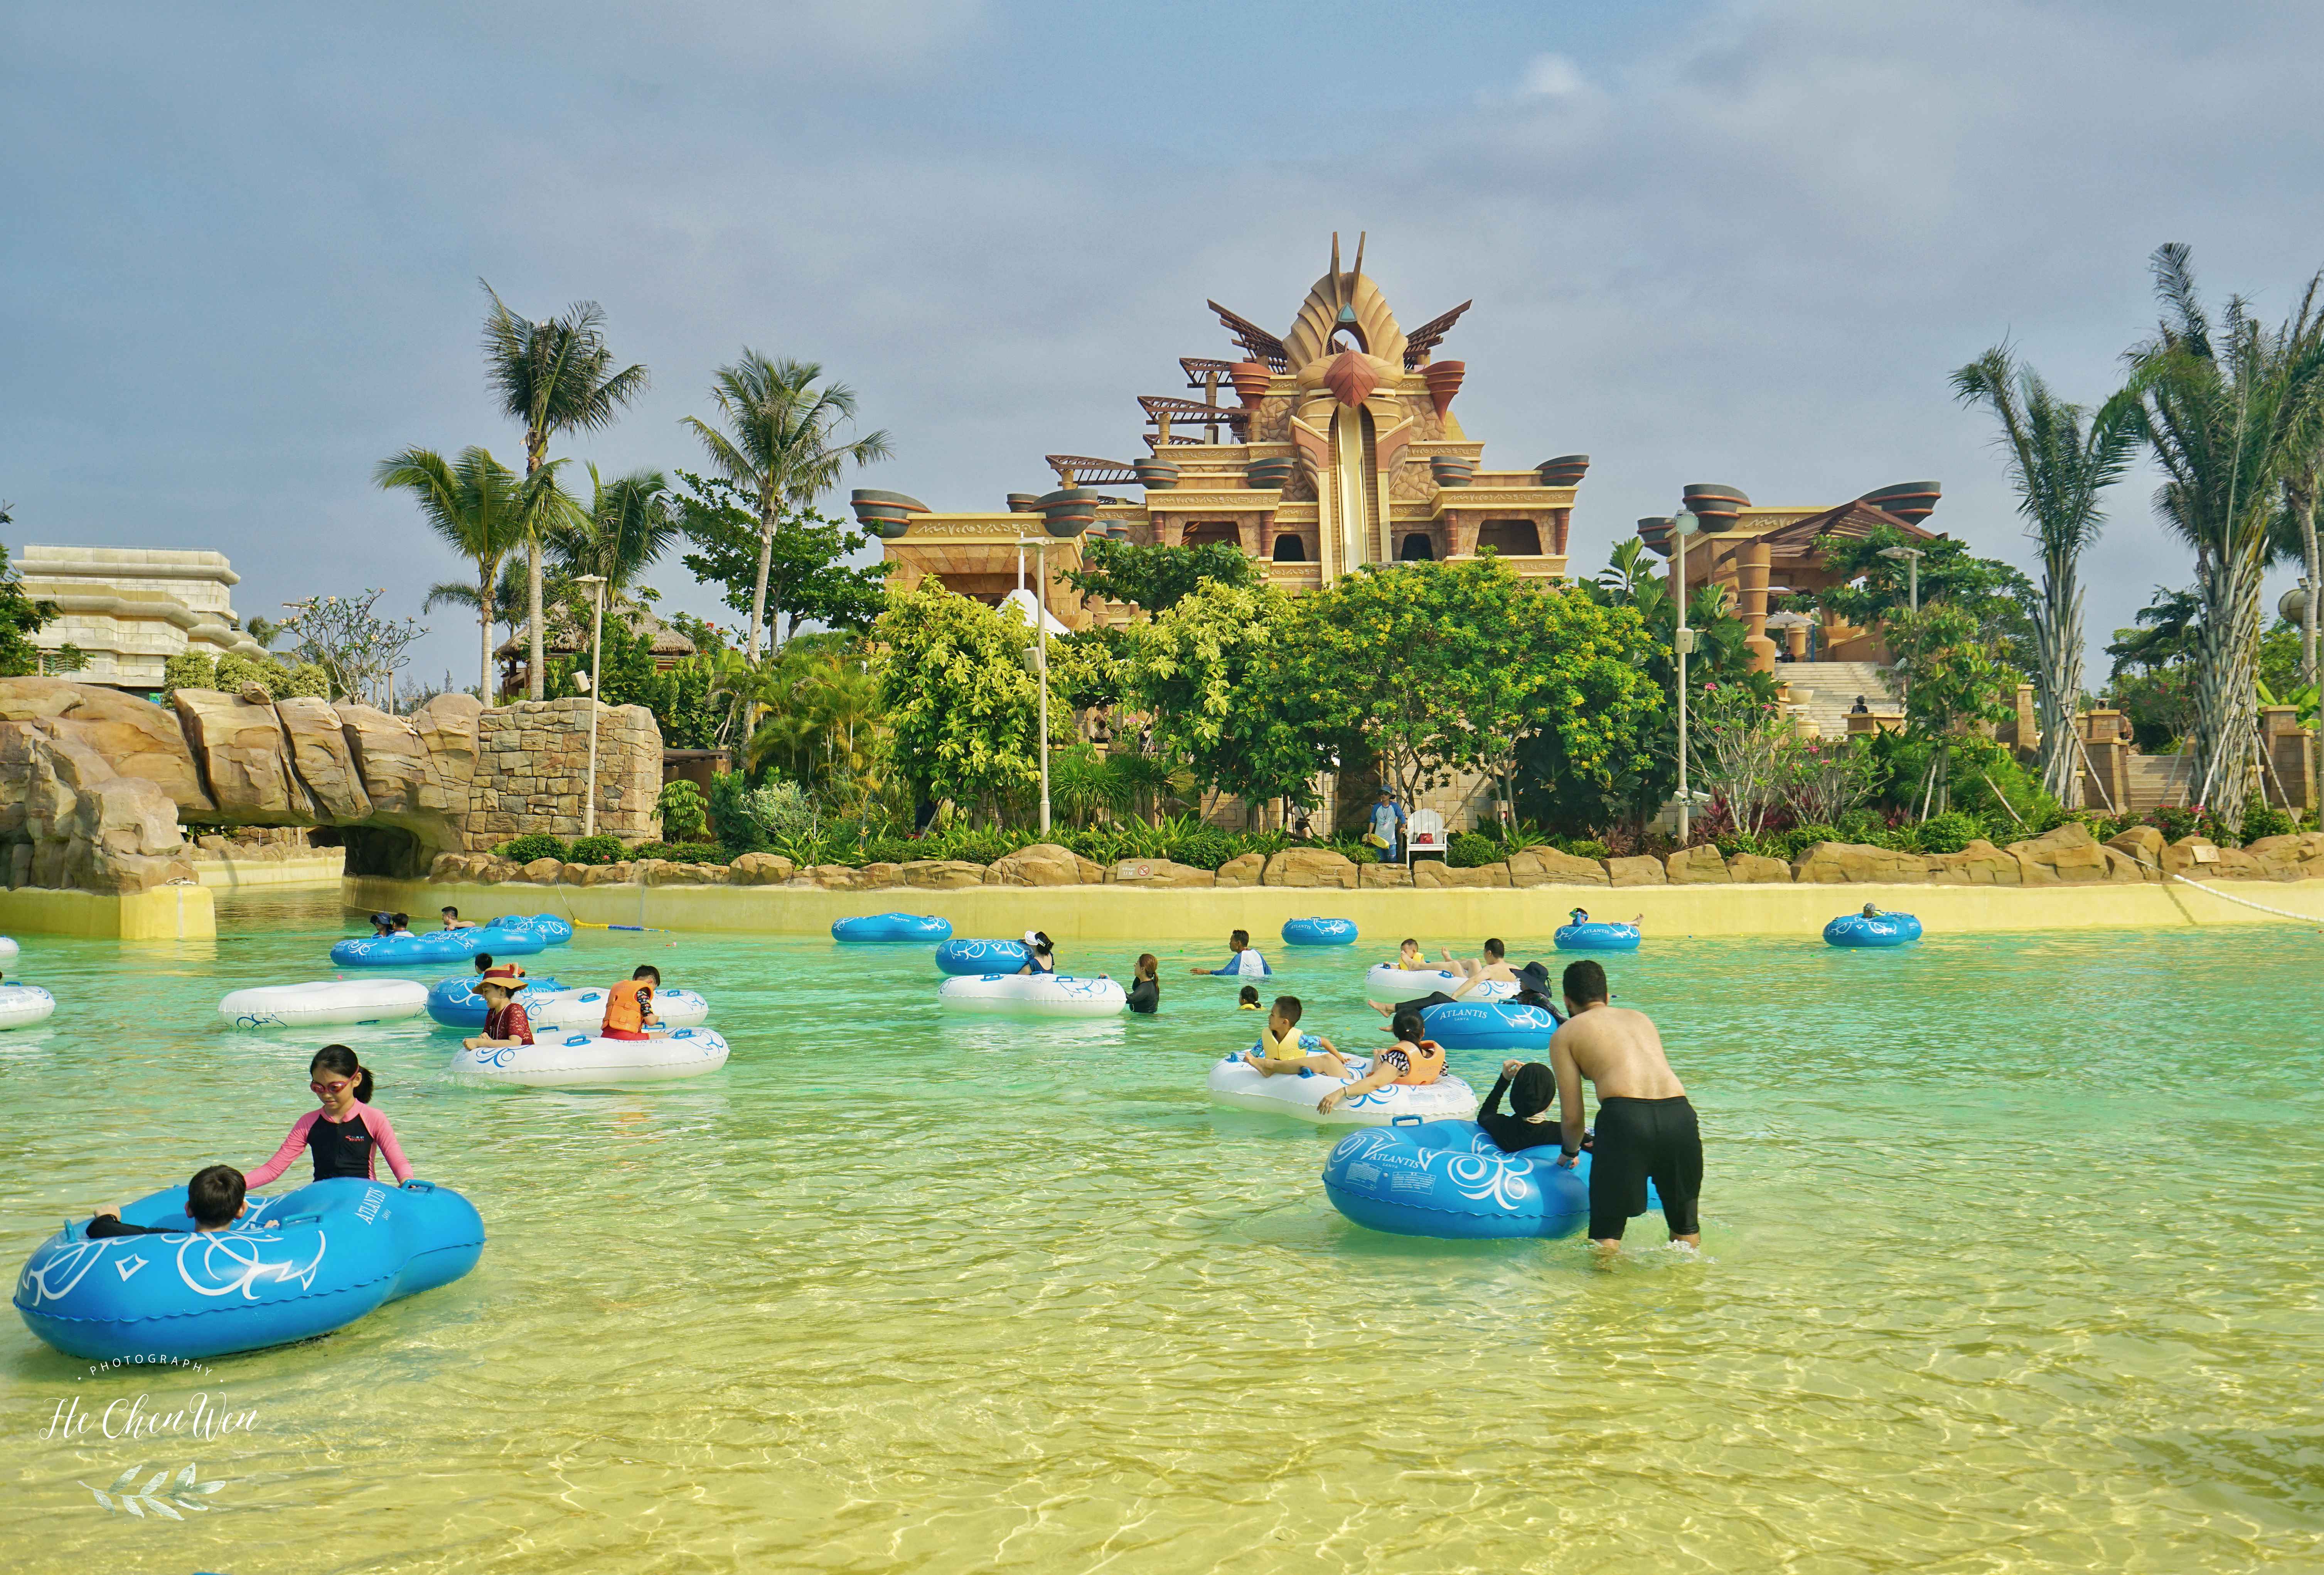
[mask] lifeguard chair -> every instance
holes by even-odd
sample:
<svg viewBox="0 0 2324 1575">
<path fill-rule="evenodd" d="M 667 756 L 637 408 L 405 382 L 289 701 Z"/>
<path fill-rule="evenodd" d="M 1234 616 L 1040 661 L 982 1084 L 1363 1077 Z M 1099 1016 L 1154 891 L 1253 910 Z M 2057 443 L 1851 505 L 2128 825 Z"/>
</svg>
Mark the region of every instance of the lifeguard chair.
<svg viewBox="0 0 2324 1575">
<path fill-rule="evenodd" d="M 1416 857 L 1425 854 L 1442 858 L 1449 852 L 1449 839 L 1441 813 L 1427 809 L 1415 809 L 1408 815 L 1406 827 L 1406 853 L 1408 869 Z"/>
</svg>

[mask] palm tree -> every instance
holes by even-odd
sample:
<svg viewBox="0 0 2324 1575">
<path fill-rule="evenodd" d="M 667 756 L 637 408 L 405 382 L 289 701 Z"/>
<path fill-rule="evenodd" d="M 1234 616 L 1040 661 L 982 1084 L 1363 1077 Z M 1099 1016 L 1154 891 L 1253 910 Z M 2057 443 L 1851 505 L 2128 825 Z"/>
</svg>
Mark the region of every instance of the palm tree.
<svg viewBox="0 0 2324 1575">
<path fill-rule="evenodd" d="M 2229 825 L 2238 824 L 2260 762 L 2255 689 L 2262 584 L 2282 484 L 2316 444 L 2324 406 L 2324 319 L 2316 309 L 2324 273 L 2310 281 L 2292 317 L 2273 331 L 2262 325 L 2241 297 L 2232 298 L 2217 329 L 2198 298 L 2183 244 L 2159 247 L 2153 264 L 2163 313 L 2156 336 L 2131 352 L 2141 430 L 2167 477 L 2156 496 L 2157 511 L 2196 550 L 2196 590 L 2202 609 L 2195 661 L 2191 778 L 2200 784 L 2195 798 Z"/>
<path fill-rule="evenodd" d="M 604 333 L 604 314 L 595 302 L 576 302 L 559 318 L 536 322 L 512 313 L 486 282 L 480 281 L 492 302 L 482 337 L 489 382 L 506 412 L 524 425 L 528 480 L 543 467 L 551 434 L 604 428 L 648 386 L 648 373 L 642 364 L 614 371 Z M 541 576 L 543 539 L 538 533 L 526 539 L 530 638 L 529 693 L 531 699 L 542 698 L 545 678 Z"/>
<path fill-rule="evenodd" d="M 479 610 L 481 631 L 480 697 L 492 704 L 492 633 L 494 586 L 504 559 L 521 544 L 527 485 L 483 447 L 471 446 L 449 464 L 434 451 L 413 447 L 379 464 L 374 477 L 379 487 L 411 492 L 433 531 L 475 564 L 475 585 L 438 585 L 430 591 L 424 611 L 444 603 L 470 604 Z"/>
<path fill-rule="evenodd" d="M 657 469 L 641 469 L 608 483 L 591 463 L 592 500 L 586 510 L 557 533 L 549 544 L 564 576 L 599 575 L 605 577 L 608 601 L 626 594 L 680 533 L 680 525 L 669 504 L 670 490 L 666 476 Z"/>
<path fill-rule="evenodd" d="M 2034 368 L 2016 362 L 2006 342 L 1953 373 L 1953 387 L 1962 404 L 1986 404 L 1997 418 L 2020 509 L 2040 549 L 2043 569 L 2041 599 L 2033 620 L 2037 650 L 2036 704 L 2042 739 L 2043 789 L 2062 801 L 2074 777 L 2073 716 L 2082 690 L 2084 644 L 2079 559 L 2102 527 L 2101 494 L 2123 476 L 2139 438 L 2137 395 L 2128 391 L 2116 395 L 2085 426 L 2085 408 L 2060 400 Z"/>
<path fill-rule="evenodd" d="M 769 573 L 775 535 L 788 508 L 806 508 L 835 484 L 844 462 L 863 465 L 891 456 L 889 434 L 880 429 L 847 444 L 835 441 L 834 428 L 856 417 L 856 395 L 845 384 L 835 382 L 817 388 L 823 371 L 818 364 L 770 359 L 745 346 L 739 362 L 718 369 L 711 393 L 724 424 L 724 431 L 691 416 L 684 419 L 700 438 L 715 466 L 729 480 L 753 494 L 759 515 L 760 550 L 746 652 L 757 660 L 762 628 L 772 637 L 782 609 L 767 607 Z"/>
</svg>

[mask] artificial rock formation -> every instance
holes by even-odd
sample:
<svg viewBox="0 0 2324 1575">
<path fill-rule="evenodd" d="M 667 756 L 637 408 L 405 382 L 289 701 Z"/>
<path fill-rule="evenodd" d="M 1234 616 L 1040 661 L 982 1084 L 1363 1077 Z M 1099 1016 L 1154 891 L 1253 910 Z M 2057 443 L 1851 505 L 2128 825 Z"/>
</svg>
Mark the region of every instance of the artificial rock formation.
<svg viewBox="0 0 2324 1575">
<path fill-rule="evenodd" d="M 1357 866 L 1344 855 L 1328 848 L 1296 847 L 1281 851 L 1264 861 L 1259 883 L 1269 887 L 1357 889 Z"/>
<path fill-rule="evenodd" d="M 1000 886 L 1047 887 L 1101 884 L 1104 868 L 1055 843 L 1035 843 L 1018 850 L 995 861 L 985 871 L 983 884 Z"/>
<path fill-rule="evenodd" d="M 577 699 L 486 709 L 472 695 L 442 695 L 406 718 L 355 704 L 180 688 L 165 707 L 97 686 L 28 677 L 0 679 L 0 727 L 11 728 L 0 766 L 0 874 L 14 882 L 134 890 L 138 880 L 163 880 L 184 855 L 180 817 L 214 826 L 332 826 L 345 833 L 351 872 L 420 873 L 446 853 L 482 852 L 525 831 L 575 837 L 584 829 L 591 702 Z M 656 839 L 661 749 L 658 727 L 644 707 L 597 707 L 596 829 L 630 843 Z M 151 817 L 152 797 L 136 788 L 101 786 L 113 779 L 146 784 L 171 809 L 166 830 Z M 66 814 L 60 794 L 95 795 Z"/>
</svg>

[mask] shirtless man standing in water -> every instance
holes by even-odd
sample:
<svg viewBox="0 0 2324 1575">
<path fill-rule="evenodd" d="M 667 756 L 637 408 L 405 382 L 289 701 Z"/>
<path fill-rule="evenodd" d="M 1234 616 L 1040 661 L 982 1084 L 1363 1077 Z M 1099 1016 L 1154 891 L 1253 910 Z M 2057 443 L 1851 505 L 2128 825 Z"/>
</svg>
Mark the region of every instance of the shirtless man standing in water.
<svg viewBox="0 0 2324 1575">
<path fill-rule="evenodd" d="M 1644 1211 L 1649 1180 L 1659 1195 L 1671 1239 L 1692 1249 L 1701 1246 L 1697 1208 L 1703 1163 L 1695 1113 L 1665 1057 L 1658 1032 L 1645 1013 L 1610 1007 L 1605 972 L 1596 961 L 1582 961 L 1566 967 L 1562 982 L 1569 1019 L 1551 1039 L 1551 1060 L 1560 1098 L 1563 1166 L 1572 1168 L 1584 1129 L 1582 1080 L 1591 1082 L 1599 1106 L 1589 1184 L 1591 1239 L 1602 1254 L 1618 1250 L 1628 1217 Z"/>
</svg>

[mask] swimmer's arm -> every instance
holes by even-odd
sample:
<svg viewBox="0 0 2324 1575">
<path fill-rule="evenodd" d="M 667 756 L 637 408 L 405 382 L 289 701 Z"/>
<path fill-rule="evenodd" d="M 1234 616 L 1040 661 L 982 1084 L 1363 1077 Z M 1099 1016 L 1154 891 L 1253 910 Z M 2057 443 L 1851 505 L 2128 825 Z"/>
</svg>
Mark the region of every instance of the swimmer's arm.
<svg viewBox="0 0 2324 1575">
<path fill-rule="evenodd" d="M 1559 1095 L 1562 1163 L 1571 1164 L 1572 1157 L 1580 1152 L 1584 1125 L 1580 1069 L 1571 1049 L 1565 1030 L 1560 1030 L 1551 1041 L 1551 1061 Z"/>
<path fill-rule="evenodd" d="M 1485 1116 L 1499 1114 L 1499 1101 L 1509 1086 L 1512 1077 L 1509 1068 L 1518 1064 L 1512 1062 L 1505 1064 L 1504 1069 L 1480 1109 L 1479 1117 L 1480 1121 Z"/>
</svg>

